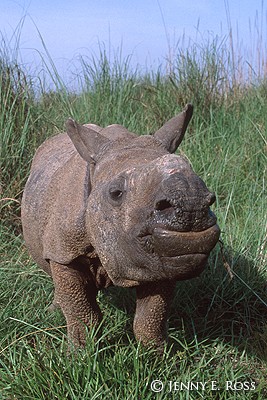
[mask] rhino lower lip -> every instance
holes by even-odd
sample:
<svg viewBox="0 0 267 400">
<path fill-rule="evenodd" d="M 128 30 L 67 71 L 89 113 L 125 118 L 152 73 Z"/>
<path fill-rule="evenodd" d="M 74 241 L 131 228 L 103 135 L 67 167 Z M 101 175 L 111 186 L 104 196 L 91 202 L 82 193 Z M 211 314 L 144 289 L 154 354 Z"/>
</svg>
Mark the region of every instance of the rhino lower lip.
<svg viewBox="0 0 267 400">
<path fill-rule="evenodd" d="M 185 255 L 176 256 L 170 257 L 159 257 L 162 263 L 164 275 L 165 275 L 166 279 L 172 279 L 174 278 L 178 280 L 183 280 L 190 279 L 199 275 L 203 272 L 208 258 L 208 254 L 187 254 Z"/>
<path fill-rule="evenodd" d="M 166 257 L 167 256 L 160 257 L 161 261 L 165 264 L 166 263 L 170 267 L 176 267 L 177 264 L 181 264 L 186 263 L 187 265 L 191 263 L 193 267 L 197 264 L 201 264 L 207 261 L 208 257 L 208 255 L 207 254 L 199 253 L 192 253 L 190 254 L 182 254 L 182 255 Z"/>
<path fill-rule="evenodd" d="M 217 224 L 214 225 L 205 230 L 197 232 L 187 232 L 173 231 L 159 227 L 154 228 L 151 235 L 147 235 L 145 239 L 146 247 L 148 250 L 157 253 L 161 258 L 168 257 L 166 258 L 178 257 L 184 255 L 190 255 L 199 254 L 208 255 L 218 241 L 220 234 L 220 230 Z"/>
</svg>

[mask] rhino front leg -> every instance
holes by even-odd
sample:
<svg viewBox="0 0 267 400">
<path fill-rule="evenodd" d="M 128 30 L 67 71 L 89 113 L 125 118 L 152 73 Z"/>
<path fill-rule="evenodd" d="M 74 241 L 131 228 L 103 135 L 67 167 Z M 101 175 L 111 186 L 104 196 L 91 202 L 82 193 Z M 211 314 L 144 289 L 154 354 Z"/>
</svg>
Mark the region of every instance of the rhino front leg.
<svg viewBox="0 0 267 400">
<path fill-rule="evenodd" d="M 169 314 L 169 311 L 173 296 L 175 286 L 175 282 L 165 281 L 164 282 L 148 283 L 140 286 L 136 288 L 136 311 L 134 321 L 134 333 L 137 340 L 141 341 L 142 344 L 146 345 L 150 344 L 156 346 L 160 349 L 162 349 L 167 339 L 167 322 Z"/>
<path fill-rule="evenodd" d="M 66 319 L 68 336 L 69 341 L 75 345 L 82 346 L 86 343 L 86 330 L 85 326 L 91 327 L 99 324 L 102 317 L 100 309 L 96 301 L 97 290 L 94 284 L 90 280 L 90 276 L 87 276 L 84 272 L 70 266 L 59 264 L 54 262 L 50 262 L 52 276 L 55 288 L 54 302 L 60 307 Z"/>
</svg>

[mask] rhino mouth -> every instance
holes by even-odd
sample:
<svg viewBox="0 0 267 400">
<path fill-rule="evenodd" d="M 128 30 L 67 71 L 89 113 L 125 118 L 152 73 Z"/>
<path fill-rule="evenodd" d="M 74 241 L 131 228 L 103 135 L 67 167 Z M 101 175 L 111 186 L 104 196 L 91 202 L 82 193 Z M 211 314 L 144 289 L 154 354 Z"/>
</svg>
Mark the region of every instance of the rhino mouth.
<svg viewBox="0 0 267 400">
<path fill-rule="evenodd" d="M 162 257 L 173 257 L 179 255 L 185 255 L 197 253 L 205 254 L 209 254 L 217 242 L 220 234 L 220 230 L 217 224 L 216 224 L 211 227 L 203 231 L 191 232 L 185 232 L 173 231 L 158 227 L 154 228 L 152 235 L 154 247 L 156 252 Z"/>
<path fill-rule="evenodd" d="M 191 231 L 185 232 L 169 230 L 162 227 L 155 227 L 150 234 L 143 237 L 142 241 L 146 251 L 152 254 L 159 259 L 164 271 L 166 278 L 187 279 L 198 275 L 204 270 L 209 254 L 216 244 L 219 239 L 220 233 L 219 225 L 215 224 L 214 225 L 202 231 Z"/>
</svg>

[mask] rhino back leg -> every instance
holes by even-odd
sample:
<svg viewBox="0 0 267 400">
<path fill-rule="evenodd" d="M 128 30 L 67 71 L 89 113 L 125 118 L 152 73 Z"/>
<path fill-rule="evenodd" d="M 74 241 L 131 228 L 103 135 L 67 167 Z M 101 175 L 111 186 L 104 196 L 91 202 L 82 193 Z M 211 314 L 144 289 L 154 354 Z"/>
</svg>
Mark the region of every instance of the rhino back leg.
<svg viewBox="0 0 267 400">
<path fill-rule="evenodd" d="M 175 282 L 165 281 L 164 282 L 148 283 L 140 286 L 136 288 L 136 309 L 134 321 L 134 332 L 136 339 L 145 345 L 150 345 L 148 344 L 156 345 L 159 349 L 163 349 L 164 344 L 167 339 L 167 322 L 169 314 L 169 311 L 172 300 L 175 287 Z"/>
<path fill-rule="evenodd" d="M 94 283 L 90 281 L 90 276 L 84 273 L 85 272 L 70 265 L 64 265 L 54 262 L 50 262 L 51 272 L 55 288 L 54 303 L 60 307 L 66 319 L 69 343 L 80 346 L 85 345 L 86 339 L 86 326 L 89 327 L 96 326 L 100 323 L 102 316 L 100 309 L 96 301 L 97 289 Z"/>
</svg>

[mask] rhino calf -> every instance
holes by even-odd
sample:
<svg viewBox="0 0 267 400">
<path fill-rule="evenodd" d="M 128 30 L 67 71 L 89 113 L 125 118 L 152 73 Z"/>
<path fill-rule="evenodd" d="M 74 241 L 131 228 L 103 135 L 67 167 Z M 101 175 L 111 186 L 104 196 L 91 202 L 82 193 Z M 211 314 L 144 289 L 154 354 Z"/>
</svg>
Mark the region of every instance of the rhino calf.
<svg viewBox="0 0 267 400">
<path fill-rule="evenodd" d="M 101 312 L 96 300 L 98 291 L 111 285 L 136 288 L 136 309 L 133 326 L 135 337 L 145 345 L 151 343 L 161 348 L 167 337 L 167 321 L 176 281 L 192 278 L 199 275 L 203 270 L 210 252 L 219 239 L 220 231 L 210 207 L 215 202 L 215 195 L 209 191 L 203 181 L 195 174 L 186 158 L 173 154 L 179 146 L 192 115 L 193 107 L 188 105 L 181 113 L 167 122 L 153 135 L 138 136 L 119 125 L 111 125 L 103 129 L 95 124 L 80 125 L 70 118 L 67 122 L 67 132 L 50 138 L 39 147 L 33 161 L 30 175 L 25 188 L 22 203 L 22 219 L 24 238 L 30 253 L 39 266 L 51 275 L 55 286 L 54 304 L 59 305 L 66 319 L 69 339 L 77 345 L 84 345 L 86 338 L 86 327 L 98 324 L 101 319 Z"/>
</svg>

